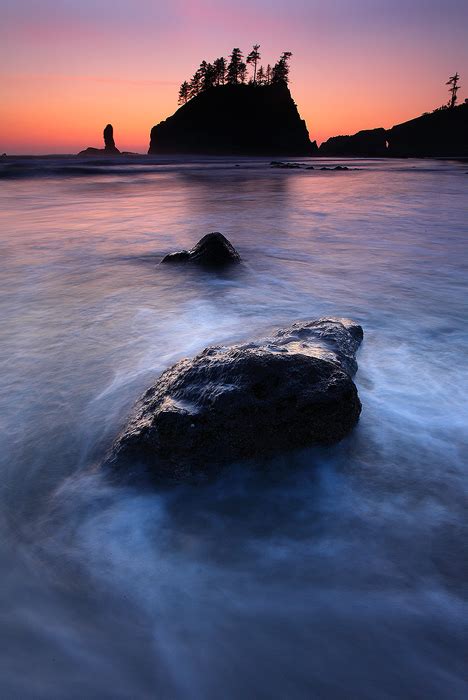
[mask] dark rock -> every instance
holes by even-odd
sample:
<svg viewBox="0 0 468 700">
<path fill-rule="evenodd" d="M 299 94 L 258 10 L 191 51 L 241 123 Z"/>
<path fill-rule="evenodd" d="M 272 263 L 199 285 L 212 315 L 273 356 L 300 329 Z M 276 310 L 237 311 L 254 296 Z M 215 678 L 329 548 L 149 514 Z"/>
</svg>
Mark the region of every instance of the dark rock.
<svg viewBox="0 0 468 700">
<path fill-rule="evenodd" d="M 239 263 L 241 259 L 238 253 L 229 241 L 220 232 L 213 232 L 206 235 L 190 250 L 184 250 L 166 255 L 161 262 L 164 263 L 183 263 L 190 262 L 207 267 L 218 268 L 235 263 Z"/>
<path fill-rule="evenodd" d="M 377 157 L 387 155 L 386 138 L 386 131 L 382 128 L 361 131 L 351 136 L 339 136 L 333 137 L 322 143 L 319 149 L 319 155 L 329 157 Z"/>
<path fill-rule="evenodd" d="M 194 358 L 182 360 L 164 372 L 140 400 L 129 423 L 115 443 L 105 465 L 130 469 L 139 465 L 150 466 L 158 476 L 174 476 L 202 472 L 210 466 L 311 445 L 330 445 L 342 439 L 358 423 L 361 407 L 356 387 L 351 377 L 357 370 L 355 354 L 363 338 L 362 328 L 351 320 L 328 318 L 310 322 L 300 322 L 259 341 L 227 347 L 208 347 Z"/>
<path fill-rule="evenodd" d="M 270 165 L 274 168 L 283 169 L 300 169 L 301 165 L 298 163 L 285 162 L 277 161 L 272 161 Z"/>
<path fill-rule="evenodd" d="M 338 165 L 334 167 L 328 167 L 324 166 L 320 168 L 320 170 L 325 171 L 349 171 L 347 170 L 351 169 L 346 166 L 342 166 Z"/>
<path fill-rule="evenodd" d="M 318 151 L 316 143 L 310 141 L 305 121 L 301 119 L 288 87 L 284 85 L 223 85 L 203 92 L 191 99 L 166 120 L 152 128 L 149 154 L 192 153 L 228 155 L 314 155 Z"/>
<path fill-rule="evenodd" d="M 468 104 L 465 103 L 451 109 L 442 109 L 395 126 L 387 131 L 388 155 L 399 157 L 451 157 L 468 156 Z"/>
<path fill-rule="evenodd" d="M 116 148 L 113 135 L 113 126 L 109 123 L 104 129 L 103 135 L 104 139 L 104 149 L 90 147 L 78 153 L 79 156 L 87 156 L 118 155 L 120 154 L 120 151 Z"/>
<path fill-rule="evenodd" d="M 105 151 L 108 152 L 119 153 L 118 149 L 116 148 L 114 139 L 113 134 L 113 126 L 109 123 L 105 128 L 103 133 L 105 146 Z"/>
<path fill-rule="evenodd" d="M 468 102 L 452 108 L 440 109 L 394 126 L 388 130 L 381 128 L 361 131 L 353 135 L 332 137 L 320 145 L 319 156 L 336 157 L 459 157 L 468 156 Z"/>
</svg>

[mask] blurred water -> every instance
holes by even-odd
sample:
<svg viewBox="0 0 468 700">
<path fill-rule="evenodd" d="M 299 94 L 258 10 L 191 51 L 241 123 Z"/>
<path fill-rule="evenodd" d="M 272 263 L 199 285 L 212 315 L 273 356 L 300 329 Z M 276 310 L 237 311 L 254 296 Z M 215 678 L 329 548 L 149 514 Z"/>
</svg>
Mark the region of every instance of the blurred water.
<svg viewBox="0 0 468 700">
<path fill-rule="evenodd" d="M 466 164 L 430 161 L 356 161 L 349 172 L 274 170 L 262 159 L 188 161 L 132 159 L 110 162 L 27 158 L 2 160 L 0 196 L 1 257 L 0 490 L 1 631 L 0 690 L 1 698 L 93 699 L 321 699 L 466 698 L 462 667 L 466 640 L 466 522 L 467 388 L 467 232 L 468 208 Z M 363 404 L 361 423 L 349 438 L 334 448 L 304 451 L 256 464 L 230 466 L 213 483 L 158 491 L 109 484 L 96 467 L 142 390 L 170 363 L 211 343 L 245 339 L 294 320 L 329 315 L 351 316 L 366 329 L 356 379 Z M 157 265 L 163 254 L 192 244 L 212 229 L 226 234 L 246 261 L 241 269 L 219 274 Z"/>
</svg>

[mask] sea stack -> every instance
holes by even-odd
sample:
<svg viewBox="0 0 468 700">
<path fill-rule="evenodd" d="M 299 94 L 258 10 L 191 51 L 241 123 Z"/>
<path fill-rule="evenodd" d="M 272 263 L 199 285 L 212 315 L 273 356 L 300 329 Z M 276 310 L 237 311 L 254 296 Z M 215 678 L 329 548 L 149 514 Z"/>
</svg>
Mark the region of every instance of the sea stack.
<svg viewBox="0 0 468 700">
<path fill-rule="evenodd" d="M 97 148 L 93 147 L 89 147 L 82 151 L 78 153 L 79 156 L 110 155 L 119 155 L 120 153 L 115 144 L 113 133 L 113 128 L 112 124 L 107 124 L 103 131 L 104 143 L 104 148 L 102 149 Z"/>
<path fill-rule="evenodd" d="M 107 124 L 105 128 L 103 133 L 105 146 L 104 151 L 108 153 L 120 153 L 120 151 L 116 148 L 114 139 L 113 134 L 113 127 L 111 124 Z"/>
<path fill-rule="evenodd" d="M 310 141 L 305 121 L 301 118 L 287 84 L 258 85 L 254 84 L 231 84 L 214 87 L 202 92 L 183 105 L 170 117 L 152 128 L 148 154 L 194 153 L 220 155 L 271 155 L 304 156 L 317 154 L 317 144 Z"/>
</svg>

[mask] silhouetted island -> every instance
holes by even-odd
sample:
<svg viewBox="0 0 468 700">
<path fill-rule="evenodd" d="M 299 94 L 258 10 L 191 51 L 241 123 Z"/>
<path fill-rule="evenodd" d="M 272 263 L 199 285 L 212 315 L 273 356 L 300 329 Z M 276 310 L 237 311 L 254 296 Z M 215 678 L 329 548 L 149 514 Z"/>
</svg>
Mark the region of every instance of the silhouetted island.
<svg viewBox="0 0 468 700">
<path fill-rule="evenodd" d="M 440 108 L 432 112 L 394 126 L 388 130 L 381 128 L 359 132 L 353 135 L 332 137 L 320 145 L 318 156 L 367 157 L 468 157 L 468 102 L 457 106 Z"/>
<path fill-rule="evenodd" d="M 107 124 L 103 131 L 104 143 L 105 147 L 102 149 L 91 147 L 89 147 L 82 151 L 78 153 L 79 156 L 96 155 L 120 155 L 120 151 L 116 148 L 114 139 L 113 134 L 113 127 L 111 124 Z"/>
<path fill-rule="evenodd" d="M 148 154 L 192 153 L 226 155 L 258 155 L 273 154 L 303 156 L 317 154 L 317 143 L 310 141 L 305 121 L 301 119 L 288 87 L 290 51 L 283 53 L 273 68 L 268 64 L 266 68 L 257 65 L 260 59 L 259 45 L 255 45 L 244 63 L 241 49 L 233 49 L 229 64 L 223 56 L 212 63 L 202 62 L 190 82 L 183 82 L 179 92 L 180 107 L 172 116 L 152 128 Z M 252 65 L 252 77 L 247 83 L 247 64 Z"/>
</svg>

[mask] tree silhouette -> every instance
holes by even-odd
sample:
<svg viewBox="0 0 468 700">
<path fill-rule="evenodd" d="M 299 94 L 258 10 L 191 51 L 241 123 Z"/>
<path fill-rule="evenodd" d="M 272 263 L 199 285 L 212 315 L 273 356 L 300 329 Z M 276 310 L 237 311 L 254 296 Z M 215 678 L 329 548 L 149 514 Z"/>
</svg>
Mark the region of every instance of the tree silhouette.
<svg viewBox="0 0 468 700">
<path fill-rule="evenodd" d="M 203 60 L 199 67 L 199 71 L 201 85 L 200 86 L 200 90 L 203 91 L 207 90 L 213 87 L 215 83 L 215 72 L 214 65 Z"/>
<path fill-rule="evenodd" d="M 190 88 L 190 84 L 186 81 L 184 81 L 180 87 L 179 92 L 178 103 L 179 105 L 186 104 L 187 102 L 190 98 L 191 89 Z"/>
<path fill-rule="evenodd" d="M 289 61 L 292 55 L 292 52 L 284 52 L 280 57 L 280 58 L 273 68 L 271 78 L 271 83 L 275 84 L 279 84 L 288 85 L 289 79 Z"/>
<path fill-rule="evenodd" d="M 454 75 L 450 77 L 446 84 L 450 86 L 449 89 L 451 96 L 448 104 L 449 108 L 453 108 L 457 101 L 457 93 L 461 86 L 458 85 L 460 77 L 457 71 Z"/>
<path fill-rule="evenodd" d="M 260 45 L 253 45 L 252 51 L 248 55 L 246 59 L 246 64 L 253 64 L 254 73 L 253 74 L 253 83 L 256 84 L 257 74 L 257 64 L 261 57 L 259 51 Z"/>
<path fill-rule="evenodd" d="M 244 63 L 243 52 L 238 48 L 234 48 L 230 56 L 229 65 L 224 57 L 217 58 L 211 63 L 203 60 L 197 70 L 189 81 L 184 81 L 179 90 L 178 100 L 179 104 L 186 104 L 188 100 L 207 90 L 227 84 L 232 85 L 245 84 L 247 76 L 247 64 L 251 64 L 253 68 L 253 76 L 250 81 L 250 85 L 263 85 L 280 84 L 287 85 L 289 80 L 289 61 L 293 53 L 283 52 L 273 68 L 268 64 L 266 68 L 259 64 L 260 59 L 259 44 L 254 44 Z M 458 84 L 459 76 L 457 72 L 448 82 L 451 86 L 452 97 L 450 105 L 454 107 L 456 100 L 456 94 L 459 88 Z"/>
<path fill-rule="evenodd" d="M 241 62 L 240 64 L 238 74 L 240 84 L 244 84 L 246 80 L 247 74 L 247 66 L 245 62 Z"/>
<path fill-rule="evenodd" d="M 265 71 L 264 70 L 263 66 L 260 66 L 257 73 L 257 81 L 256 81 L 258 85 L 264 85 L 266 81 Z"/>
<path fill-rule="evenodd" d="M 190 82 L 190 99 L 196 96 L 200 93 L 202 85 L 202 77 L 198 69 L 194 74 Z"/>
<path fill-rule="evenodd" d="M 230 56 L 230 62 L 227 69 L 227 82 L 230 84 L 238 84 L 240 77 L 241 67 L 246 65 L 243 61 L 243 54 L 239 48 L 234 48 Z M 245 75 L 244 78 L 245 81 Z"/>
<path fill-rule="evenodd" d="M 215 85 L 217 86 L 225 84 L 226 74 L 226 61 L 224 57 L 220 57 L 214 61 L 213 65 L 215 74 Z"/>
</svg>

